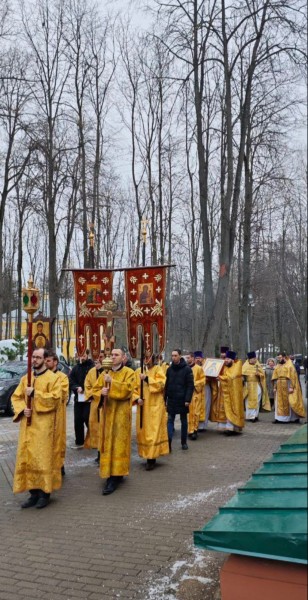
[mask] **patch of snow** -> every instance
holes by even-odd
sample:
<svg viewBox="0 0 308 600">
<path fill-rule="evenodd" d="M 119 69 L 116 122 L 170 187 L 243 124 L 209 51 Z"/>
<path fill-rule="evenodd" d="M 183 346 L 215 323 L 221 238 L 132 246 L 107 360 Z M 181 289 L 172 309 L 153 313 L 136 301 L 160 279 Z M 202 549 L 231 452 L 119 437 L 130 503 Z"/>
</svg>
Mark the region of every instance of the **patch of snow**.
<svg viewBox="0 0 308 600">
<path fill-rule="evenodd" d="M 186 561 L 182 560 L 183 561 L 176 561 L 171 568 L 172 577 L 174 575 L 175 575 L 178 570 L 179 569 L 185 565 L 186 565 Z"/>
<path fill-rule="evenodd" d="M 177 588 L 178 588 L 178 584 L 172 584 L 169 577 L 165 576 L 158 579 L 157 581 L 153 582 L 147 590 L 147 594 L 146 596 L 147 600 L 160 600 L 164 597 L 164 600 L 176 600 L 176 597 L 173 592 L 177 593 L 176 592 Z"/>
<path fill-rule="evenodd" d="M 81 458 L 76 461 L 72 462 L 68 461 L 67 463 L 69 466 L 70 470 L 73 469 L 82 468 L 86 466 L 92 465 L 92 466 L 97 468 L 97 466 L 95 462 L 95 455 L 93 455 L 93 456 Z M 82 450 L 79 450 L 75 452 L 82 452 Z"/>
<path fill-rule="evenodd" d="M 228 486 L 214 488 L 210 490 L 189 495 L 181 496 L 181 495 L 175 500 L 164 503 L 159 502 L 151 507 L 151 516 L 159 516 L 164 520 L 168 519 L 169 517 L 177 512 L 182 512 L 186 510 L 190 510 L 197 505 L 205 502 L 219 494 L 225 494 L 229 490 L 236 489 L 244 484 L 242 481 Z"/>
<path fill-rule="evenodd" d="M 181 577 L 180 581 L 189 580 L 195 580 L 203 584 L 211 583 L 213 580 L 209 578 L 201 577 L 203 576 L 197 576 L 189 575 L 186 573 Z"/>
</svg>

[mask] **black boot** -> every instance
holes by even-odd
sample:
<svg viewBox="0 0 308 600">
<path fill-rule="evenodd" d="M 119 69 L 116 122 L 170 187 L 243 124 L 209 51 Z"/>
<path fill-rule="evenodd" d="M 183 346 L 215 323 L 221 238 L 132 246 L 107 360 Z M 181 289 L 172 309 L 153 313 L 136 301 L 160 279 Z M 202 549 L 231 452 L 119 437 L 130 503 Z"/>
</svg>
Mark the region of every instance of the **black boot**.
<svg viewBox="0 0 308 600">
<path fill-rule="evenodd" d="M 37 494 L 31 494 L 29 498 L 21 505 L 21 508 L 27 508 L 32 507 L 36 505 L 39 499 L 39 495 Z"/>
<path fill-rule="evenodd" d="M 108 478 L 106 483 L 103 489 L 102 494 L 105 495 L 109 495 L 113 493 L 117 488 L 119 483 L 122 479 L 122 477 L 120 477 L 112 476 Z"/>
<path fill-rule="evenodd" d="M 36 507 L 37 509 L 41 509 L 45 507 L 49 504 L 50 500 L 50 494 L 42 491 L 40 491 L 39 496 L 38 503 L 37 501 Z"/>
<path fill-rule="evenodd" d="M 150 471 L 154 469 L 156 464 L 156 459 L 147 459 L 147 463 L 145 468 L 146 468 L 147 471 Z"/>
</svg>

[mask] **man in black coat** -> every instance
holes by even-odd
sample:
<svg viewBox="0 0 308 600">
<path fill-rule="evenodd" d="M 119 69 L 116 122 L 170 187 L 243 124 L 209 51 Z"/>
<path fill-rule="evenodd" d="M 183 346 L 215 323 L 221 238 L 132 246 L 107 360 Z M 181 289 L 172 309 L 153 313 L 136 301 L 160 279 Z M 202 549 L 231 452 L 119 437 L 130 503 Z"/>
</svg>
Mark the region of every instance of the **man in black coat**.
<svg viewBox="0 0 308 600">
<path fill-rule="evenodd" d="M 169 447 L 171 452 L 171 447 L 174 430 L 174 423 L 176 414 L 180 414 L 181 424 L 181 442 L 183 450 L 187 450 L 187 432 L 188 430 L 187 415 L 189 411 L 189 405 L 192 398 L 194 387 L 193 373 L 191 369 L 187 364 L 181 355 L 181 350 L 175 348 L 171 355 L 172 362 L 166 373 L 165 398 L 168 415 L 168 429 Z"/>
<path fill-rule="evenodd" d="M 70 389 L 74 394 L 74 418 L 75 440 L 75 445 L 71 449 L 79 449 L 83 448 L 85 436 L 84 424 L 88 428 L 89 424 L 90 402 L 85 402 L 84 389 L 84 384 L 86 376 L 89 370 L 94 366 L 94 362 L 88 356 L 89 353 L 86 351 L 83 356 L 81 356 L 78 363 L 73 368 L 69 377 L 70 385 Z"/>
</svg>

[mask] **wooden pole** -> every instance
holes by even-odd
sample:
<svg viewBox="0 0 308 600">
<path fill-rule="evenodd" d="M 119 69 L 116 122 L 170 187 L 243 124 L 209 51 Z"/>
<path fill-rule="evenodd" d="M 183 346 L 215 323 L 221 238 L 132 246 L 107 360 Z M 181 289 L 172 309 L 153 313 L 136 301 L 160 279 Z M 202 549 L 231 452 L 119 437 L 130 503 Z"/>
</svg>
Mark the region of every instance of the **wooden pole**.
<svg viewBox="0 0 308 600">
<path fill-rule="evenodd" d="M 32 322 L 33 317 L 32 314 L 28 314 L 28 347 L 27 370 L 27 384 L 29 388 L 31 386 L 32 370 L 32 328 L 33 320 Z M 32 402 L 31 397 L 27 395 L 26 400 L 27 408 L 31 409 Z M 27 426 L 31 426 L 31 416 L 30 416 L 28 417 L 27 418 Z"/>
</svg>

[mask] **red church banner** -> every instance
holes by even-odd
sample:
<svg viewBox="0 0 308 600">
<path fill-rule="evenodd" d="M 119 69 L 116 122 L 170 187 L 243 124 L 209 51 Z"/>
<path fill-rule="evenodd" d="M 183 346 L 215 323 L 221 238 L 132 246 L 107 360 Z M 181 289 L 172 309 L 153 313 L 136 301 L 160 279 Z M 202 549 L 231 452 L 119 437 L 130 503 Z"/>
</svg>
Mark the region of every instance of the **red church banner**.
<svg viewBox="0 0 308 600">
<path fill-rule="evenodd" d="M 88 349 L 90 350 L 93 358 L 97 358 L 99 354 L 104 333 L 106 329 L 107 317 L 97 316 L 98 311 L 104 311 L 104 305 L 112 301 L 113 272 L 109 270 L 73 269 L 75 294 L 76 316 L 76 345 L 78 356 L 81 356 Z"/>
<path fill-rule="evenodd" d="M 144 338 L 144 345 L 145 351 L 155 351 L 162 352 L 165 345 L 165 301 L 166 279 L 166 267 L 162 266 L 150 266 L 152 267 L 133 268 L 125 269 L 126 307 L 127 314 L 128 344 L 131 355 L 136 358 L 138 339 L 138 329 L 142 331 Z"/>
</svg>

